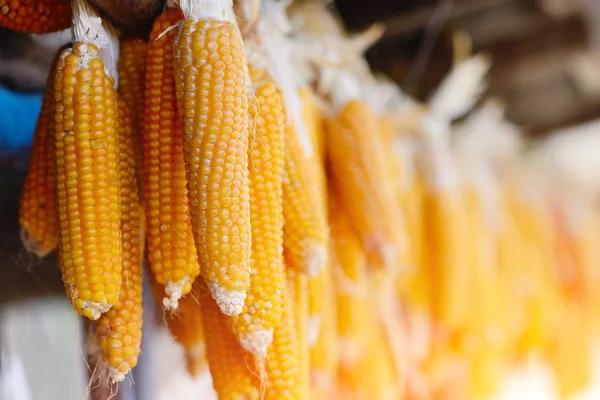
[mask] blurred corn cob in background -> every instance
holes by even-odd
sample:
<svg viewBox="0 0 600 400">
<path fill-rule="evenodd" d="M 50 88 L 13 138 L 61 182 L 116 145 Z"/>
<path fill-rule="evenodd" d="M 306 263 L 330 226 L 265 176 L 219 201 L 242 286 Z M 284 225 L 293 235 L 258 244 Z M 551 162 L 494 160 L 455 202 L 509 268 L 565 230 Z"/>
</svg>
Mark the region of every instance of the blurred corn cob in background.
<svg viewBox="0 0 600 400">
<path fill-rule="evenodd" d="M 19 206 L 19 221 L 21 228 L 21 240 L 27 252 L 43 257 L 56 248 L 58 237 L 58 223 L 56 213 L 56 179 L 54 149 L 54 72 L 50 71 L 40 113 L 35 130 L 28 168 Z"/>
</svg>

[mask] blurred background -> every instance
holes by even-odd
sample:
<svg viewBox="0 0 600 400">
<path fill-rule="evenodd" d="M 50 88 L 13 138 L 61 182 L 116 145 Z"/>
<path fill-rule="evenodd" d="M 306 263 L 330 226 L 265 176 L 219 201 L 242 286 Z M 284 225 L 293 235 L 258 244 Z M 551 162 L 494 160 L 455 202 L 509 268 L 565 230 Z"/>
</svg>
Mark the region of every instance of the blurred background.
<svg viewBox="0 0 600 400">
<path fill-rule="evenodd" d="M 568 211 L 583 214 L 586 250 L 558 250 L 551 260 L 561 266 L 545 266 L 552 272 L 558 298 L 532 306 L 517 302 L 503 306 L 528 321 L 545 318 L 546 307 L 560 315 L 545 327 L 547 336 L 526 337 L 508 351 L 500 365 L 466 375 L 490 378 L 493 382 L 471 397 L 444 397 L 443 393 L 431 398 L 510 400 L 600 399 L 600 362 L 598 298 L 600 270 L 598 212 L 600 189 L 600 0 L 345 0 L 313 2 L 297 0 L 292 7 L 311 9 L 297 13 L 316 24 L 325 13 L 342 22 L 348 34 L 363 38 L 364 56 L 374 74 L 382 74 L 401 88 L 405 106 L 432 105 L 439 90 L 461 63 L 478 54 L 485 59 L 484 73 L 461 70 L 462 76 L 454 80 L 455 99 L 461 97 L 462 86 L 455 81 L 474 79 L 481 82 L 481 94 L 451 121 L 452 148 L 461 174 L 493 164 L 498 181 L 518 182 L 519 190 L 549 197 L 561 222 L 576 220 Z M 44 37 L 0 29 L 0 156 L 0 381 L 0 400 L 75 400 L 90 392 L 93 400 L 105 399 L 86 386 L 90 372 L 85 361 L 85 328 L 65 300 L 62 281 L 53 256 L 40 260 L 25 253 L 19 237 L 18 206 L 32 139 L 50 63 L 68 32 Z M 185 372 L 183 352 L 161 325 L 161 311 L 148 299 L 146 313 L 157 317 L 146 324 L 143 366 L 152 365 L 154 380 L 145 371 L 132 376 L 137 385 L 122 384 L 121 399 L 152 400 L 214 398 L 208 374 L 192 380 Z M 123 1 L 96 2 L 119 23 L 122 31 L 144 33 L 163 2 L 144 0 L 144 12 L 129 12 Z M 406 313 L 420 319 L 420 310 L 409 289 L 399 288 Z M 560 240 L 576 247 L 577 227 Z M 465 365 L 448 361 L 444 369 L 457 372 Z M 477 303 L 478 297 L 465 297 L 461 301 Z M 432 334 L 415 330 L 417 339 Z M 508 289 L 501 301 L 517 293 Z M 468 367 L 476 358 L 465 356 Z M 428 370 L 434 382 L 437 370 Z M 570 259 L 565 263 L 556 260 L 562 256 Z M 203 393 L 203 397 L 191 397 L 191 393 Z M 578 271 L 575 265 L 583 265 L 585 272 Z M 570 324 L 574 330 L 559 329 Z M 573 273 L 584 282 L 571 279 Z"/>
</svg>

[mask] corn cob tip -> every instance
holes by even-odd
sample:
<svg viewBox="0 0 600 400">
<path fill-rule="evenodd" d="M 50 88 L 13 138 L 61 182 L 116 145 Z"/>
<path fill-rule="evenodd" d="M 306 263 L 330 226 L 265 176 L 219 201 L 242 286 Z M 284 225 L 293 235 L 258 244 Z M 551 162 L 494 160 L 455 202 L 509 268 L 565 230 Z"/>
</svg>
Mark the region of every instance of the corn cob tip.
<svg viewBox="0 0 600 400">
<path fill-rule="evenodd" d="M 324 267 L 327 257 L 327 250 L 323 243 L 315 242 L 308 245 L 305 252 L 304 261 L 304 269 L 308 275 L 312 278 L 317 276 L 321 272 Z"/>
<path fill-rule="evenodd" d="M 52 249 L 46 247 L 41 243 L 40 243 L 33 238 L 26 229 L 20 229 L 20 238 L 23 245 L 26 251 L 40 258 L 43 258 L 49 254 L 52 250 Z"/>
<path fill-rule="evenodd" d="M 188 282 L 188 277 L 186 277 L 179 282 L 168 281 L 165 286 L 164 290 L 166 297 L 163 298 L 162 302 L 165 309 L 172 311 L 177 310 L 179 304 L 179 300 L 183 295 L 184 290 L 186 285 L 190 286 Z M 186 291 L 189 292 L 189 289 Z"/>
<path fill-rule="evenodd" d="M 260 359 L 264 359 L 266 357 L 268 348 L 273 340 L 273 329 L 260 329 L 262 330 L 257 330 L 241 335 L 240 339 L 240 343 L 244 349 L 250 352 Z"/>
<path fill-rule="evenodd" d="M 307 337 L 308 343 L 311 347 L 316 344 L 318 339 L 321 326 L 321 315 L 313 316 L 308 318 L 307 324 Z"/>
<path fill-rule="evenodd" d="M 179 7 L 186 18 L 203 19 L 212 19 L 229 22 L 237 26 L 236 18 L 233 9 L 233 0 L 169 0 L 169 4 Z"/>
<path fill-rule="evenodd" d="M 238 316 L 242 311 L 246 297 L 246 293 L 237 291 L 229 291 L 214 281 L 212 281 L 207 283 L 213 297 L 214 298 L 222 313 L 228 316 Z"/>
<path fill-rule="evenodd" d="M 80 299 L 76 299 L 74 303 L 76 309 L 81 309 L 84 316 L 91 320 L 95 320 L 99 319 L 102 314 L 106 312 L 110 309 L 112 305 L 99 303 L 90 301 L 83 301 Z M 74 298 L 76 296 L 71 296 Z"/>
<path fill-rule="evenodd" d="M 207 365 L 206 361 L 205 344 L 203 341 L 193 346 L 185 349 L 185 357 L 186 367 L 188 372 L 192 377 L 196 377 L 200 375 L 205 369 Z"/>
<path fill-rule="evenodd" d="M 117 368 L 110 366 L 108 368 L 109 377 L 111 382 L 116 383 L 123 381 L 125 377 L 126 373 L 120 372 Z"/>
</svg>

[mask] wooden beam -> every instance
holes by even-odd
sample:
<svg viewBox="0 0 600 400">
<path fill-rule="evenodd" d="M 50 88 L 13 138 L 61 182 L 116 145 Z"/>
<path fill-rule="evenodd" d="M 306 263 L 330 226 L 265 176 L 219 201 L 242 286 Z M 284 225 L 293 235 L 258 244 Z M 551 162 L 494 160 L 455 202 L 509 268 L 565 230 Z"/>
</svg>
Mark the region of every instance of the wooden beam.
<svg viewBox="0 0 600 400">
<path fill-rule="evenodd" d="M 404 35 L 411 32 L 420 30 L 425 28 L 436 12 L 436 4 L 431 4 L 414 9 L 409 12 L 386 18 L 381 21 L 386 25 L 386 31 L 383 39 L 387 38 Z M 512 2 L 516 0 L 455 0 L 448 16 L 448 21 L 467 16 L 471 14 L 484 11 L 487 9 Z"/>
</svg>

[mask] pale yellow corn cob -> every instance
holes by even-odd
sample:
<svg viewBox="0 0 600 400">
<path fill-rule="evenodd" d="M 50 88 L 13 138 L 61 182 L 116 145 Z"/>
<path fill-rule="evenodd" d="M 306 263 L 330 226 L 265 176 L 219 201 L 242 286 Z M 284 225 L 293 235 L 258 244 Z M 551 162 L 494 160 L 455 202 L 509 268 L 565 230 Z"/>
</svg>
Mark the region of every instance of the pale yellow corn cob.
<svg viewBox="0 0 600 400">
<path fill-rule="evenodd" d="M 404 244 L 402 235 L 404 231 L 401 210 L 395 197 L 394 183 L 389 171 L 386 151 L 380 136 L 376 133 L 378 128 L 377 119 L 367 104 L 360 100 L 353 100 L 346 104 L 339 112 L 336 118 L 327 121 L 327 143 L 328 169 L 331 173 L 332 179 L 340 190 L 340 196 L 351 217 L 356 230 L 360 237 L 367 252 L 373 259 L 375 264 L 387 267 L 396 267 L 398 253 Z"/>
<path fill-rule="evenodd" d="M 282 248 L 283 243 L 282 178 L 284 157 L 283 140 L 285 117 L 282 97 L 273 80 L 265 70 L 251 69 L 252 85 L 257 88 L 255 94 L 256 104 L 250 103 L 250 113 L 255 129 L 251 135 L 249 155 L 250 163 L 250 207 L 252 226 L 252 265 L 251 284 L 241 315 L 232 318 L 235 333 L 244 348 L 260 358 L 267 356 L 267 349 L 273 339 L 273 332 L 281 316 L 281 304 L 282 300 L 281 287 L 284 280 L 284 270 Z"/>
<path fill-rule="evenodd" d="M 311 398 L 328 398 L 333 392 L 333 385 L 335 381 L 339 357 L 339 346 L 336 319 L 336 298 L 331 273 L 331 267 L 328 261 L 323 270 L 315 277 L 309 280 L 309 325 L 308 336 L 310 348 L 311 390 Z"/>
<path fill-rule="evenodd" d="M 295 268 L 314 277 L 323 267 L 327 257 L 327 242 L 326 207 L 324 200 L 322 185 L 323 180 L 319 167 L 313 158 L 306 157 L 305 153 L 293 123 L 287 123 L 285 137 L 285 159 L 283 183 L 284 243 L 284 250 L 288 267 Z"/>
<path fill-rule="evenodd" d="M 471 273 L 467 261 L 471 255 L 466 250 L 467 220 L 463 193 L 459 189 L 451 191 L 443 191 L 429 192 L 425 195 L 424 204 L 424 220 L 428 243 L 432 250 L 427 253 L 427 265 L 430 284 L 432 315 L 438 322 L 453 332 L 462 331 L 467 327 L 470 315 L 470 291 L 472 287 L 470 283 Z"/>
<path fill-rule="evenodd" d="M 308 285 L 308 277 L 304 274 L 293 268 L 287 267 L 286 272 L 287 286 L 293 301 L 295 328 L 297 330 L 298 340 L 300 375 L 298 386 L 298 399 L 308 399 L 310 394 L 310 350 L 308 342 L 308 314 L 309 310 Z"/>
<path fill-rule="evenodd" d="M 249 79 L 243 41 L 234 19 L 231 3 L 199 3 L 190 5 L 193 10 L 183 10 L 186 18 L 180 25 L 174 48 L 174 65 L 178 104 L 184 128 L 184 143 L 187 181 L 193 231 L 202 274 L 219 306 L 226 315 L 235 316 L 241 313 L 250 283 L 251 261 L 251 233 L 248 167 L 248 102 L 247 87 Z M 226 19 L 213 18 L 217 14 Z"/>
<path fill-rule="evenodd" d="M 268 351 L 267 368 L 267 381 L 265 394 L 264 398 L 276 400 L 283 399 L 306 399 L 306 384 L 302 369 L 303 355 L 305 348 L 300 341 L 302 332 L 298 329 L 297 320 L 294 314 L 295 310 L 294 303 L 285 280 L 282 284 L 282 293 L 283 301 L 281 318 L 275 329 L 273 341 Z"/>
<path fill-rule="evenodd" d="M 331 232 L 331 266 L 334 279 L 336 298 L 337 322 L 337 330 L 339 337 L 339 348 L 340 364 L 350 364 L 356 362 L 366 349 L 367 333 L 364 319 L 368 312 L 368 291 L 367 258 L 361 243 L 351 224 L 347 214 L 340 203 L 334 187 L 330 186 L 329 195 L 329 220 Z"/>
</svg>

